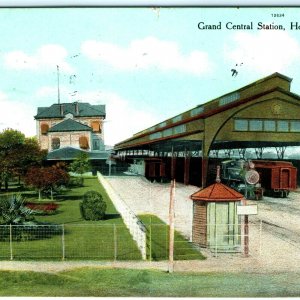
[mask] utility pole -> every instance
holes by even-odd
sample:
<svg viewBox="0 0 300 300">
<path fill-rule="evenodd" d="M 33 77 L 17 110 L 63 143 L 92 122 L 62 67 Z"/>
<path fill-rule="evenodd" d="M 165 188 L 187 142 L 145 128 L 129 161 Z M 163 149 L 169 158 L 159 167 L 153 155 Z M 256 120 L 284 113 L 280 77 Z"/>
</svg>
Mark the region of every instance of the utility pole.
<svg viewBox="0 0 300 300">
<path fill-rule="evenodd" d="M 170 196 L 169 215 L 169 262 L 168 271 L 169 273 L 173 273 L 174 269 L 174 223 L 175 215 L 174 211 L 175 197 L 175 179 L 172 179 L 171 183 L 170 192 Z"/>
<path fill-rule="evenodd" d="M 58 104 L 60 104 L 60 90 L 59 75 L 59 65 L 57 65 L 57 82 L 58 96 Z"/>
</svg>

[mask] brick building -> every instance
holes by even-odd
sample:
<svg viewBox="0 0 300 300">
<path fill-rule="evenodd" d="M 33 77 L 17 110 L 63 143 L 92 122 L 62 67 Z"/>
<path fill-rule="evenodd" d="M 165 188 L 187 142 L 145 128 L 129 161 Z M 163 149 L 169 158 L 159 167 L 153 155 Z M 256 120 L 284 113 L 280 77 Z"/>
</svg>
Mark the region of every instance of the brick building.
<svg viewBox="0 0 300 300">
<path fill-rule="evenodd" d="M 85 151 L 89 153 L 91 157 L 102 159 L 105 159 L 107 155 L 104 155 L 105 151 L 103 126 L 103 122 L 106 116 L 105 105 L 92 105 L 88 103 L 75 102 L 73 103 L 65 103 L 53 104 L 48 107 L 38 107 L 37 114 L 35 117 L 36 123 L 37 137 L 42 149 L 49 150 L 48 159 L 64 160 L 73 159 L 79 151 Z"/>
</svg>

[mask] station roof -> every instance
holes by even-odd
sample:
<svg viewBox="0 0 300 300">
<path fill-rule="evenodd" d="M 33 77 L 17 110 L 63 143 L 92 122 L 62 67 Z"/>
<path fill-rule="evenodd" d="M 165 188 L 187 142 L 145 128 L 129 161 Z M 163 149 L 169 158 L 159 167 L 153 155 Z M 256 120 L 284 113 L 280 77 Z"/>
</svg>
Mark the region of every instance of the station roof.
<svg viewBox="0 0 300 300">
<path fill-rule="evenodd" d="M 73 131 L 92 131 L 92 128 L 86 125 L 72 119 L 67 119 L 55 125 L 48 130 L 48 132 L 64 132 Z"/>
<path fill-rule="evenodd" d="M 204 120 L 214 116 L 226 119 L 227 112 L 235 110 L 236 111 L 241 107 L 247 106 L 251 102 L 268 96 L 275 92 L 280 94 L 284 97 L 291 97 L 295 102 L 300 104 L 300 96 L 289 91 L 292 79 L 280 73 L 274 73 L 239 89 L 221 96 L 191 109 L 169 119 L 163 121 L 151 127 L 137 133 L 131 137 L 113 146 L 115 150 L 130 150 L 141 149 L 153 151 L 182 151 L 186 150 L 193 151 L 201 150 L 204 137 L 207 131 Z M 242 139 L 223 138 L 214 140 L 210 149 L 231 149 L 287 146 L 300 146 L 300 139 L 281 139 L 279 136 L 272 138 L 272 134 L 268 134 L 268 139 L 252 138 L 249 133 L 249 139 L 244 135 Z M 258 111 L 255 118 L 261 119 L 263 114 Z M 281 132 L 281 137 L 285 134 Z M 221 129 L 222 125 L 218 128 Z"/>
<path fill-rule="evenodd" d="M 75 102 L 73 103 L 69 103 L 53 104 L 48 107 L 38 107 L 37 114 L 34 118 L 37 119 L 61 118 L 66 116 L 67 114 L 71 114 L 77 117 L 106 117 L 105 105 L 92 105 L 88 103 L 82 102 Z"/>
<path fill-rule="evenodd" d="M 74 160 L 79 154 L 83 152 L 88 154 L 89 158 L 92 160 L 104 160 L 108 159 L 109 155 L 109 152 L 105 151 L 93 151 L 89 152 L 81 150 L 76 148 L 70 147 L 65 147 L 49 152 L 47 156 L 47 160 Z"/>
</svg>

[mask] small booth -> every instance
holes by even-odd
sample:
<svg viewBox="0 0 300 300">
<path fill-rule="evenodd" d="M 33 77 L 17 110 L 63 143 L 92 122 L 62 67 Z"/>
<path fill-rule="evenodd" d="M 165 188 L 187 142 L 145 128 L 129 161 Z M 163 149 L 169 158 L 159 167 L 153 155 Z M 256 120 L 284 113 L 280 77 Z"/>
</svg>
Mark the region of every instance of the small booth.
<svg viewBox="0 0 300 300">
<path fill-rule="evenodd" d="M 245 200 L 244 196 L 231 188 L 221 183 L 218 170 L 217 178 L 215 183 L 194 193 L 190 197 L 193 201 L 193 226 L 192 241 L 196 244 L 202 247 L 206 247 L 212 249 L 217 249 L 218 252 L 222 251 L 226 252 L 239 251 L 241 244 L 240 232 L 241 232 L 239 217 L 237 213 L 237 207 L 240 203 L 240 201 Z"/>
</svg>

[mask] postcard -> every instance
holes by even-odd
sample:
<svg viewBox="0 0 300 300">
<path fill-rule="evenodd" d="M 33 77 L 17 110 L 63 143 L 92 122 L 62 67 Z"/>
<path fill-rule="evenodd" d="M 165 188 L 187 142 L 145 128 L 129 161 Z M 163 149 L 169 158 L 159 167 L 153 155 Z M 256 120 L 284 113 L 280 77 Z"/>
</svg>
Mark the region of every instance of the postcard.
<svg viewBox="0 0 300 300">
<path fill-rule="evenodd" d="M 300 274 L 299 172 L 300 164 L 300 7 L 262 7 L 152 6 L 131 7 L 0 7 L 1 58 L 0 89 L 0 296 L 142 297 L 300 297 Z"/>
</svg>

